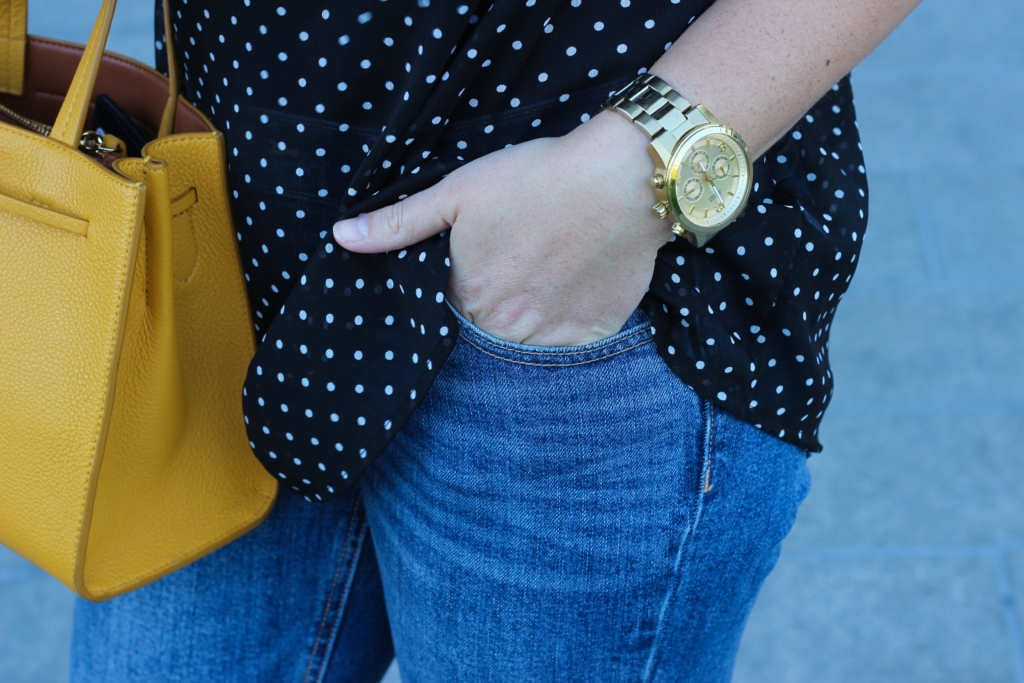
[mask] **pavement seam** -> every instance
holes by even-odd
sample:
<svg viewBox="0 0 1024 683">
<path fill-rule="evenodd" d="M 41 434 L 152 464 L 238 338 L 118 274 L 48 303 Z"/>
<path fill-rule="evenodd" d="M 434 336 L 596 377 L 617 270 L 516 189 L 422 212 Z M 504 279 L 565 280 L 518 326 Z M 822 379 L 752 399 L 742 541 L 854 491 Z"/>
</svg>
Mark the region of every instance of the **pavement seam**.
<svg viewBox="0 0 1024 683">
<path fill-rule="evenodd" d="M 1001 554 L 1024 553 L 1024 543 L 998 544 L 927 544 L 896 546 L 862 547 L 802 548 L 783 549 L 781 559 L 788 562 L 803 562 L 833 559 L 837 560 L 848 559 L 900 559 L 970 557 L 992 558 Z"/>
<path fill-rule="evenodd" d="M 829 420 L 840 418 L 906 416 L 920 417 L 976 414 L 987 415 L 1006 413 L 1015 413 L 1024 411 L 1024 399 L 1015 399 L 1009 398 L 1004 400 L 924 401 L 902 400 L 873 401 L 855 400 L 837 402 L 830 406 Z"/>
<path fill-rule="evenodd" d="M 996 577 L 1003 621 L 1006 629 L 1014 662 L 1015 676 L 1016 683 L 1024 683 L 1024 643 L 1020 621 L 1013 594 L 1011 574 L 1009 566 L 1009 554 L 1004 548 L 992 553 L 992 562 Z"/>
<path fill-rule="evenodd" d="M 911 296 L 917 297 L 955 294 L 960 295 L 975 295 L 979 296 L 995 294 L 1020 294 L 1024 289 L 1024 281 L 1012 279 L 998 279 L 986 280 L 959 278 L 953 279 L 918 281 L 894 279 L 883 281 L 878 281 L 857 285 L 855 279 L 850 289 L 843 295 L 843 300 L 860 297 L 884 297 L 889 300 L 896 297 Z"/>
</svg>

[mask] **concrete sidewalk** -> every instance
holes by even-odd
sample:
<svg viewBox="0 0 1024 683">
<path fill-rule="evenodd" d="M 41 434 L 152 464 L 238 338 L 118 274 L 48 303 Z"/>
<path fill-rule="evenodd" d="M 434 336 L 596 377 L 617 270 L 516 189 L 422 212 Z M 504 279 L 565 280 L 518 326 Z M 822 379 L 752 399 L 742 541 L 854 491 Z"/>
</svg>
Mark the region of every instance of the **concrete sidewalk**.
<svg viewBox="0 0 1024 683">
<path fill-rule="evenodd" d="M 735 677 L 738 682 L 1024 683 L 1024 362 L 1024 135 L 1020 128 L 1024 98 L 1024 3 L 1019 0 L 928 0 L 853 75 L 870 185 L 871 213 L 860 268 L 835 320 L 831 349 L 837 391 L 821 431 L 826 451 L 810 460 L 815 482 L 774 573 L 768 580 L 745 635 Z"/>
<path fill-rule="evenodd" d="M 1024 286 L 1024 80 L 1024 0 L 929 0 L 855 72 L 854 83 L 871 188 L 871 220 L 859 269 L 832 331 L 831 355 L 836 378 L 835 399 L 821 430 L 826 451 L 810 460 L 815 484 L 752 616 L 737 665 L 736 683 L 1024 683 Z M 0 682 L 53 683 L 65 682 L 72 601 L 67 590 L 0 548 Z M 32 0 L 32 32 L 82 41 L 97 1 Z M 122 0 L 110 48 L 152 62 L 151 4 L 143 0 Z"/>
</svg>

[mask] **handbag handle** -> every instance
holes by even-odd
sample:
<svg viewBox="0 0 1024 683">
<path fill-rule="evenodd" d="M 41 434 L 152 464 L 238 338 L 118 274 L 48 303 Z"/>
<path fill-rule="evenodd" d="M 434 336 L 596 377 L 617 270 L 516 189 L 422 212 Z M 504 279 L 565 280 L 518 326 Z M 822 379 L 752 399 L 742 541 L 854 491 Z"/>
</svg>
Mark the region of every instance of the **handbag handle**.
<svg viewBox="0 0 1024 683">
<path fill-rule="evenodd" d="M 180 91 L 180 77 L 178 57 L 174 40 L 174 32 L 170 7 L 170 0 L 162 0 L 162 4 L 164 24 L 164 40 L 167 60 L 169 87 L 169 95 L 162 118 L 158 136 L 162 138 L 173 133 L 178 98 Z"/>
<path fill-rule="evenodd" d="M 79 145 L 116 5 L 116 0 L 104 0 L 70 87 L 49 136 L 76 149 Z M 24 81 L 27 16 L 27 0 L 0 0 L 0 92 L 22 94 Z M 158 135 L 163 137 L 173 132 L 180 82 L 169 3 L 165 0 L 163 6 L 169 74 L 169 93 Z"/>
<path fill-rule="evenodd" d="M 21 95 L 23 90 L 24 58 L 27 40 L 26 36 L 27 18 L 27 0 L 0 1 L 0 92 L 17 95 Z"/>
</svg>

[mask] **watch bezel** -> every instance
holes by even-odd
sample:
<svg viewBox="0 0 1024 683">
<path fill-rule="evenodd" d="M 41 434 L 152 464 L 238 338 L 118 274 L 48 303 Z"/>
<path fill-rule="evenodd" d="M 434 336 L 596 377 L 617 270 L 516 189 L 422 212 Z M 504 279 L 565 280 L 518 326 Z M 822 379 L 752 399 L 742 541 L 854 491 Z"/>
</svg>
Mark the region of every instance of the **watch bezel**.
<svg viewBox="0 0 1024 683">
<path fill-rule="evenodd" d="M 666 193 L 669 209 L 674 219 L 687 231 L 699 236 L 709 237 L 718 233 L 732 223 L 744 210 L 749 199 L 753 182 L 752 162 L 749 150 L 743 138 L 734 130 L 723 124 L 717 123 L 708 123 L 696 127 L 684 134 L 673 147 L 666 171 Z M 685 156 L 683 152 L 690 149 L 699 140 L 714 134 L 726 135 L 736 141 L 743 152 L 746 171 L 746 179 L 744 193 L 735 210 L 721 224 L 711 227 L 699 225 L 688 219 L 676 193 L 676 182 L 679 176 L 680 167 L 684 164 Z"/>
</svg>

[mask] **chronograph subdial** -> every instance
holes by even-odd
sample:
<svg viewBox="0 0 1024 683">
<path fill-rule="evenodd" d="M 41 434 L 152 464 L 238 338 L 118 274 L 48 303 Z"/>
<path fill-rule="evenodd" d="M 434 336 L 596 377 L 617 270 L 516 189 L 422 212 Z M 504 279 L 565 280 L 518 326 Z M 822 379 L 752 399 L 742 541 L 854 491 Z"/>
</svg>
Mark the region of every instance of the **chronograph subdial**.
<svg viewBox="0 0 1024 683">
<path fill-rule="evenodd" d="M 703 173 L 703 169 L 708 168 L 710 164 L 710 157 L 704 150 L 694 151 L 689 160 L 689 163 L 691 168 L 695 174 L 700 175 Z"/>
<path fill-rule="evenodd" d="M 700 179 L 691 177 L 684 183 L 682 195 L 685 200 L 690 203 L 695 203 L 700 200 L 704 193 L 704 184 Z"/>
<path fill-rule="evenodd" d="M 729 157 L 724 155 L 719 155 L 714 159 L 710 165 L 709 174 L 712 177 L 719 180 L 724 179 L 731 174 L 732 166 L 731 161 Z"/>
</svg>

